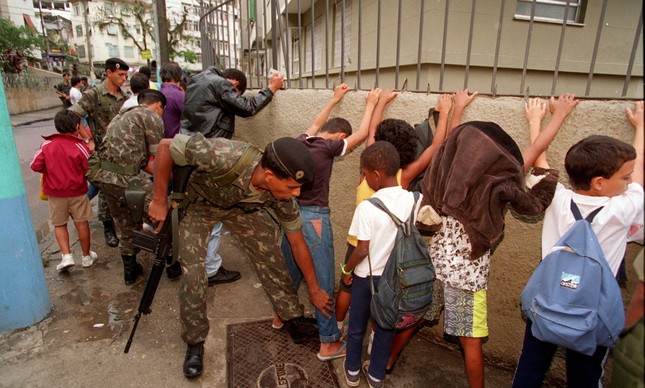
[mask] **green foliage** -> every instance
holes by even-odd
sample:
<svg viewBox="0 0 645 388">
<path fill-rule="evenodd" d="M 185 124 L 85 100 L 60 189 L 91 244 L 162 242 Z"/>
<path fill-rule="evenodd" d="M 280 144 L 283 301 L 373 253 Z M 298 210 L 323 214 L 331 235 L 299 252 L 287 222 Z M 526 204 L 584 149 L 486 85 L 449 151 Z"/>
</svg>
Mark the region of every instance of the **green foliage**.
<svg viewBox="0 0 645 388">
<path fill-rule="evenodd" d="M 193 64 L 197 62 L 197 55 L 194 51 L 190 50 L 183 50 L 178 53 L 178 54 L 183 57 L 186 62 Z"/>
<path fill-rule="evenodd" d="M 23 26 L 17 26 L 11 21 L 0 17 L 0 67 L 4 72 L 11 73 L 19 73 L 23 70 L 23 66 L 26 58 L 33 56 L 33 50 L 42 50 L 43 44 L 42 38 L 36 33 L 27 27 Z"/>
<path fill-rule="evenodd" d="M 146 1 L 136 0 L 131 3 L 126 2 L 118 3 L 111 3 L 115 5 L 119 4 L 121 13 L 114 12 L 114 9 L 106 9 L 104 5 L 98 12 L 98 19 L 95 24 L 99 27 L 100 30 L 104 30 L 111 25 L 117 25 L 123 37 L 131 40 L 136 47 L 141 51 L 148 49 L 148 39 L 154 42 L 154 27 L 152 15 L 152 5 Z M 142 35 L 142 42 L 139 42 L 137 38 L 133 35 L 134 31 L 131 30 L 131 25 L 127 22 L 133 18 L 136 20 L 136 24 L 141 27 Z"/>
</svg>

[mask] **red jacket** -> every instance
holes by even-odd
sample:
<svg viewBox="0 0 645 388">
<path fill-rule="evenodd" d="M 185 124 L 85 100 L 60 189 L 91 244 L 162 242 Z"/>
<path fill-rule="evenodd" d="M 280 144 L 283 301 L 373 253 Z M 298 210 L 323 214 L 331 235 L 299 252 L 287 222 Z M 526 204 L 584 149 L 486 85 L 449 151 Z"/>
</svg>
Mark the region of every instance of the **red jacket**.
<svg viewBox="0 0 645 388">
<path fill-rule="evenodd" d="M 43 174 L 43 193 L 49 195 L 57 197 L 72 197 L 87 194 L 87 183 L 85 176 L 88 169 L 88 159 L 90 155 L 90 151 L 81 138 L 70 134 L 54 134 L 49 136 L 42 136 L 46 140 L 41 146 L 30 165 L 32 170 Z"/>
</svg>

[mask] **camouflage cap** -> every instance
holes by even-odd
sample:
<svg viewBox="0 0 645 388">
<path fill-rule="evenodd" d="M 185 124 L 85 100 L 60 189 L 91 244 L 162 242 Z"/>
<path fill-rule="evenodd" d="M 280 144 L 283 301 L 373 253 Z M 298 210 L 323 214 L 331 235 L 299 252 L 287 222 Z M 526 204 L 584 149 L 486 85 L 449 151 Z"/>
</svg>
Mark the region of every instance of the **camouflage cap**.
<svg viewBox="0 0 645 388">
<path fill-rule="evenodd" d="M 310 153 L 306 146 L 296 139 L 288 137 L 284 137 L 276 140 L 266 147 L 271 147 L 276 158 L 287 174 L 297 182 L 302 184 L 311 183 L 314 177 L 314 164 Z"/>
<path fill-rule="evenodd" d="M 105 66 L 106 70 L 112 70 L 110 71 L 121 70 L 129 70 L 129 67 L 126 62 L 125 62 L 119 58 L 110 58 L 105 61 Z"/>
</svg>

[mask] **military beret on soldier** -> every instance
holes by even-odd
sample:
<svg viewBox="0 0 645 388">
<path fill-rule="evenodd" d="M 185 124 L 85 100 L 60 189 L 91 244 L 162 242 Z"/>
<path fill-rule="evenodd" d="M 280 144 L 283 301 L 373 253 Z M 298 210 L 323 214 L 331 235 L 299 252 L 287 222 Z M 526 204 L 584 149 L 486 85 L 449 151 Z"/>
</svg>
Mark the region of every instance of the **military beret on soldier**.
<svg viewBox="0 0 645 388">
<path fill-rule="evenodd" d="M 276 158 L 287 174 L 297 182 L 303 184 L 309 183 L 313 182 L 314 174 L 314 163 L 309 151 L 306 146 L 296 139 L 288 137 L 283 137 L 272 142 L 266 147 L 271 147 Z"/>
<path fill-rule="evenodd" d="M 150 96 L 150 95 L 154 96 L 161 102 L 162 106 L 164 109 L 167 103 L 167 100 L 164 94 L 157 90 L 151 89 L 143 89 L 137 96 L 137 102 L 140 104 L 146 96 Z"/>
<path fill-rule="evenodd" d="M 110 58 L 106 60 L 105 65 L 106 70 L 112 70 L 110 71 L 120 70 L 124 70 L 128 71 L 129 67 L 126 62 L 118 58 Z"/>
</svg>

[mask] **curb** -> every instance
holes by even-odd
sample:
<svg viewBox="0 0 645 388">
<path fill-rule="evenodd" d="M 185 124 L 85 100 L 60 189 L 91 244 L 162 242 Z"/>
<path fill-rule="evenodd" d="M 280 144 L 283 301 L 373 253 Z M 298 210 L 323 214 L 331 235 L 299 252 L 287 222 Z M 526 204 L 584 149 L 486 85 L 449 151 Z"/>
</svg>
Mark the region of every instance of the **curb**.
<svg viewBox="0 0 645 388">
<path fill-rule="evenodd" d="M 11 126 L 14 127 L 18 127 L 27 125 L 32 124 L 37 122 L 46 121 L 52 119 L 51 117 L 42 117 L 44 118 L 39 118 L 25 121 L 16 123 L 11 123 Z"/>
</svg>

